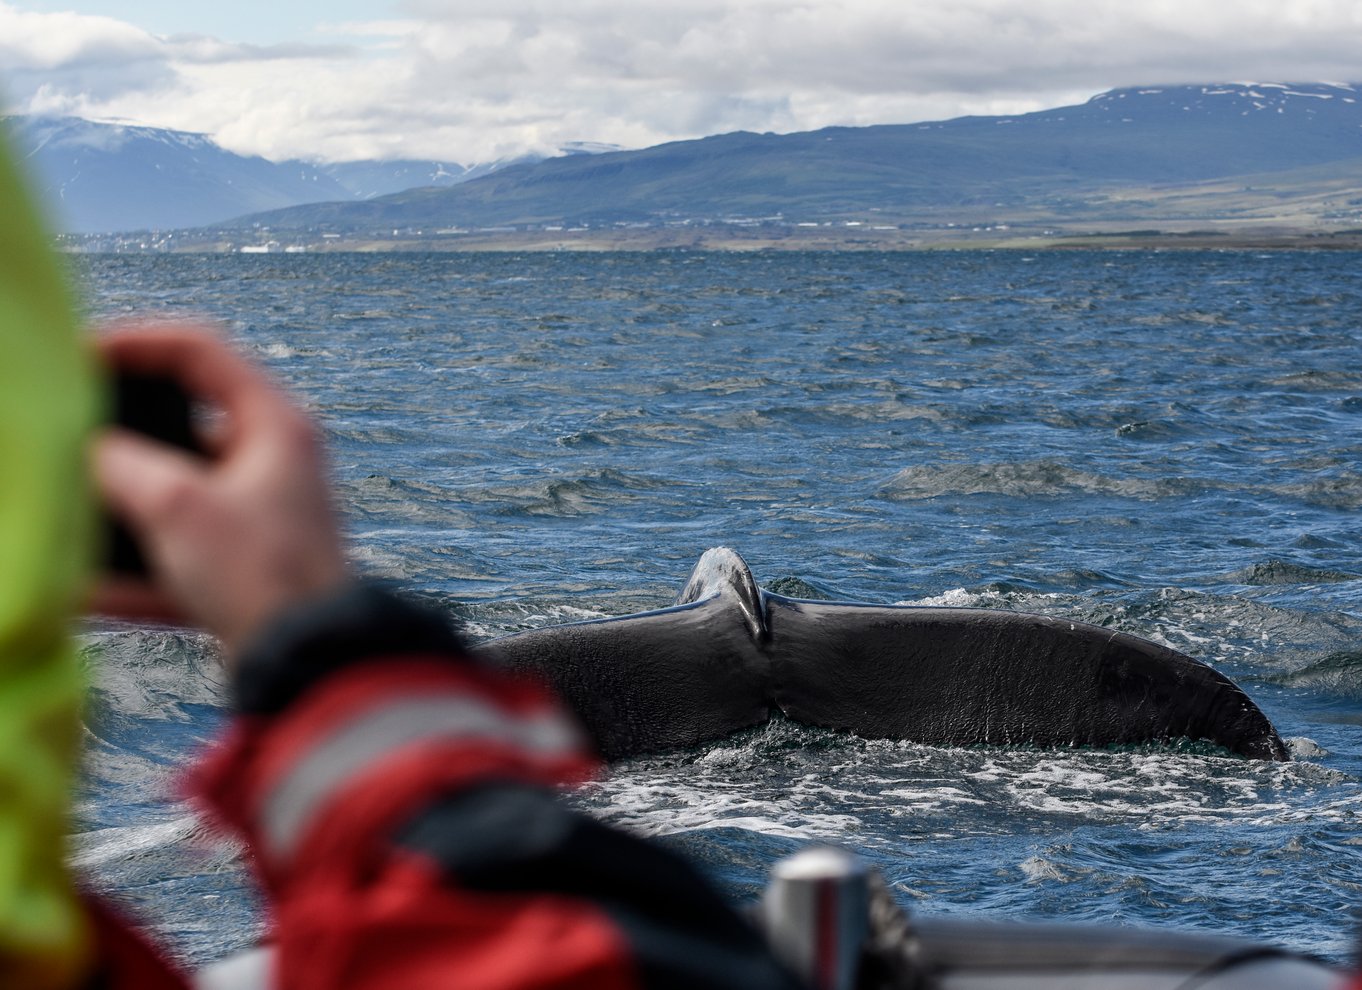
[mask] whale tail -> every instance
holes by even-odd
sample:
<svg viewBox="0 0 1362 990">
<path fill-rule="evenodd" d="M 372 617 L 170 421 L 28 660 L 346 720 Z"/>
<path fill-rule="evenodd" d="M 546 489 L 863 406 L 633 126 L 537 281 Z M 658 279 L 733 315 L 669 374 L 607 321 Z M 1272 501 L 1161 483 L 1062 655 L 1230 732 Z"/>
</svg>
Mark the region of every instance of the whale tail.
<svg viewBox="0 0 1362 990">
<path fill-rule="evenodd" d="M 1201 739 L 1246 757 L 1287 760 L 1287 749 L 1267 718 L 1238 686 L 1205 664 L 1172 649 L 1108 629 L 1046 616 L 981 609 L 937 608 L 806 601 L 760 590 L 740 554 L 718 547 L 703 554 L 673 607 L 657 611 L 546 628 L 486 643 L 479 649 L 501 665 L 538 672 L 577 710 L 606 759 L 695 745 L 766 720 L 774 707 L 799 721 L 868 736 L 947 744 L 1097 746 Z"/>
</svg>

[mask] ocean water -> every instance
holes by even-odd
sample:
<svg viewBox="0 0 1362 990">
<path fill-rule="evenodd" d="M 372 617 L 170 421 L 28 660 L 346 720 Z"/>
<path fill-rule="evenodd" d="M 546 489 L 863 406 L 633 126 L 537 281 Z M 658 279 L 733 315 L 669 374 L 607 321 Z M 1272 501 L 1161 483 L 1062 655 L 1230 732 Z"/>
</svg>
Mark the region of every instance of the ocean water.
<svg viewBox="0 0 1362 990">
<path fill-rule="evenodd" d="M 853 738 L 780 720 L 703 748 L 623 762 L 571 799 L 600 818 L 654 837 L 693 859 L 735 898 L 753 897 L 772 861 L 810 841 L 842 842 L 875 861 L 903 903 L 918 914 L 1169 926 L 1263 939 L 1340 961 L 1351 953 L 1362 889 L 1362 268 L 1352 253 L 1073 253 L 105 256 L 74 261 L 95 317 L 206 315 L 298 392 L 326 427 L 357 565 L 448 609 L 479 640 L 546 624 L 670 605 L 703 550 L 725 544 L 744 554 L 760 583 L 803 596 L 1018 609 L 1073 617 L 1161 641 L 1209 662 L 1242 684 L 1288 738 L 1296 759 L 1286 765 L 1233 759 L 1196 747 L 1123 750 L 959 749 Z M 102 624 L 84 634 L 92 681 L 86 783 L 77 809 L 74 859 L 94 885 L 144 916 L 184 960 L 202 964 L 250 943 L 260 930 L 258 905 L 235 849 L 214 843 L 176 793 L 177 772 L 223 723 L 224 694 L 209 640 L 193 633 Z"/>
</svg>

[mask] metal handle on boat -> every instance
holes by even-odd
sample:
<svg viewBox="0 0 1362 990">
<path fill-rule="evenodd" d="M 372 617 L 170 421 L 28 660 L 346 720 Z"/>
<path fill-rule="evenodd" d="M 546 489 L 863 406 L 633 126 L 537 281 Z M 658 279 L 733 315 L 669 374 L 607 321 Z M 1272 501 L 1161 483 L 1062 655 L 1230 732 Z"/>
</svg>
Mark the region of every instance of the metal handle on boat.
<svg viewBox="0 0 1362 990">
<path fill-rule="evenodd" d="M 816 847 L 802 851 L 776 863 L 759 912 L 769 941 L 777 957 L 816 990 L 855 990 L 863 945 L 869 933 L 869 868 L 861 859 L 846 851 L 830 847 Z"/>
</svg>

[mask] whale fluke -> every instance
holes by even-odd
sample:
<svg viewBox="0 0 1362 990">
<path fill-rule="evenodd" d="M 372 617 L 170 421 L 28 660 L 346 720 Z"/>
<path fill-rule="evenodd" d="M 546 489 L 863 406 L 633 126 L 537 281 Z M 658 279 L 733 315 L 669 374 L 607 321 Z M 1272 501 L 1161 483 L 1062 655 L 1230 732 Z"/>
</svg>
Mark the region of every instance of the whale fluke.
<svg viewBox="0 0 1362 990">
<path fill-rule="evenodd" d="M 1045 616 L 980 609 L 885 607 L 799 601 L 768 595 L 767 606 L 773 641 L 779 644 L 774 701 L 792 719 L 863 735 L 935 743 L 1058 746 L 1097 746 L 1201 739 L 1247 757 L 1284 760 L 1288 753 L 1268 719 L 1238 686 L 1205 664 L 1169 648 L 1100 627 Z"/>
<path fill-rule="evenodd" d="M 543 675 L 579 714 L 607 759 L 695 745 L 765 721 L 776 708 L 798 721 L 867 736 L 944 744 L 1098 746 L 1203 740 L 1245 757 L 1287 760 L 1287 749 L 1266 716 L 1236 684 L 1200 661 L 1158 644 L 1100 627 L 1046 616 L 981 609 L 893 606 L 796 600 L 759 589 L 742 557 L 728 548 L 715 548 L 701 556 L 675 606 L 657 611 L 550 627 L 494 640 L 478 648 L 495 663 Z"/>
</svg>

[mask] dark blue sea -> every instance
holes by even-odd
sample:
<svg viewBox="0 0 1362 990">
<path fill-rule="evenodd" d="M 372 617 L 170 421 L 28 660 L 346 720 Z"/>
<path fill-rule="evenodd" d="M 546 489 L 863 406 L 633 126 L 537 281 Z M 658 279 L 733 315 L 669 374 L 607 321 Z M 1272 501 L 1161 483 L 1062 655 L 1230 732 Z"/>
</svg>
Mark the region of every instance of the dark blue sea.
<svg viewBox="0 0 1362 990">
<path fill-rule="evenodd" d="M 780 721 L 700 749 L 622 763 L 572 800 L 604 820 L 652 836 L 691 857 L 737 899 L 754 896 L 771 862 L 808 842 L 828 840 L 856 848 L 881 868 L 899 899 L 917 914 L 1168 926 L 1264 939 L 1339 960 L 1351 953 L 1362 890 L 1362 267 L 1351 253 L 1011 252 L 887 253 L 108 256 L 74 259 L 92 316 L 205 314 L 299 393 L 326 428 L 357 565 L 445 607 L 476 637 L 670 605 L 703 550 L 728 545 L 745 556 L 760 583 L 807 597 L 988 607 L 1069 616 L 1160 641 L 1207 661 L 1242 684 L 1290 741 L 1293 763 L 1250 762 L 1191 747 L 1113 751 L 950 748 L 854 738 Z M 190 632 L 101 625 L 84 634 L 94 687 L 74 858 L 95 884 L 146 917 L 185 960 L 205 963 L 252 942 L 261 922 L 237 850 L 213 844 L 174 790 L 177 771 L 223 722 L 224 693 L 208 640 Z"/>
</svg>

